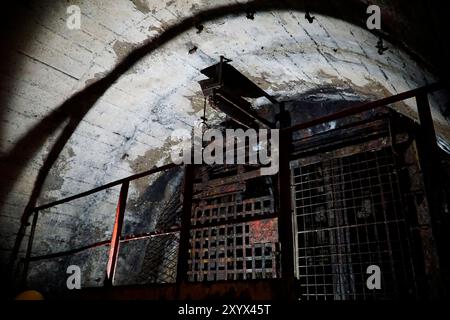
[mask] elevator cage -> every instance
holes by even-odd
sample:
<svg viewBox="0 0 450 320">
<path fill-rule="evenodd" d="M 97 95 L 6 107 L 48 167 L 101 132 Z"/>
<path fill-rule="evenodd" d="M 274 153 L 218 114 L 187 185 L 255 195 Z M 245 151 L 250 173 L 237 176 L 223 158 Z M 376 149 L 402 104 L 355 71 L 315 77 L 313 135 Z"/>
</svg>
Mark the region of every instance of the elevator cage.
<svg viewBox="0 0 450 320">
<path fill-rule="evenodd" d="M 299 282 L 299 297 L 304 300 L 353 300 L 390 299 L 410 297 L 417 298 L 420 279 L 423 275 L 423 257 L 420 253 L 421 241 L 416 238 L 418 208 L 410 205 L 413 195 L 424 191 L 420 189 L 412 190 L 411 177 L 408 172 L 418 172 L 418 158 L 410 158 L 406 162 L 406 154 L 416 147 L 403 117 L 386 109 L 380 109 L 372 112 L 360 115 L 359 120 L 325 132 L 310 136 L 299 136 L 294 142 L 296 159 L 291 162 L 291 175 L 294 241 L 294 255 L 295 275 Z M 380 286 L 374 289 L 367 282 L 374 266 L 379 270 Z"/>
<path fill-rule="evenodd" d="M 101 286 L 106 282 L 110 286 L 160 284 L 242 282 L 283 280 L 283 272 L 293 267 L 293 286 L 285 288 L 298 300 L 354 300 L 415 298 L 427 291 L 429 268 L 435 258 L 432 235 L 418 227 L 430 223 L 416 140 L 416 124 L 388 108 L 381 107 L 344 118 L 332 125 L 326 122 L 293 132 L 287 159 L 289 180 L 279 180 L 280 175 L 262 176 L 258 165 L 191 165 L 191 174 L 172 165 L 162 170 L 155 170 L 159 176 L 152 183 L 164 185 L 169 181 L 181 181 L 177 186 L 165 191 L 165 201 L 155 199 L 151 202 L 134 199 L 131 218 L 119 202 L 112 240 L 59 253 L 45 253 L 28 257 L 26 267 L 38 269 L 53 259 L 66 259 L 67 264 L 77 259 L 88 259 L 79 252 L 99 249 L 109 245 L 110 257 L 108 261 L 104 260 L 105 251 L 88 256 L 95 263 L 104 265 L 92 269 L 98 278 L 95 282 L 86 282 L 86 286 Z M 285 216 L 281 184 L 289 195 L 292 212 L 287 217 L 292 223 L 292 248 L 282 246 L 285 229 L 280 223 Z M 368 287 L 369 269 L 372 265 L 380 269 L 380 288 Z M 126 199 L 129 180 L 121 183 L 120 200 Z M 145 224 L 133 218 L 133 214 L 143 214 L 152 218 Z M 52 210 L 65 202 L 60 201 L 57 205 L 44 207 L 39 211 Z M 121 225 L 116 225 L 122 220 L 126 235 L 120 235 Z M 98 272 L 106 266 L 106 275 Z M 45 221 L 52 213 L 40 217 Z M 292 251 L 292 260 L 286 259 Z"/>
<path fill-rule="evenodd" d="M 372 150 L 338 158 L 334 158 L 292 168 L 295 231 L 296 274 L 301 283 L 301 295 L 309 300 L 330 299 L 341 300 L 375 298 L 393 298 L 402 293 L 407 294 L 415 292 L 415 269 L 411 259 L 411 243 L 410 224 L 404 211 L 402 195 L 391 148 L 384 148 L 376 151 Z M 368 277 L 367 268 L 373 264 L 381 269 L 381 289 L 369 291 L 365 281 Z"/>
<path fill-rule="evenodd" d="M 405 156 L 415 147 L 411 132 L 413 124 L 385 107 L 342 120 L 333 130 L 308 130 L 294 134 L 290 159 L 292 214 L 294 246 L 293 263 L 297 283 L 295 295 L 299 300 L 361 300 L 418 297 L 424 256 L 420 255 L 422 239 L 417 240 L 414 235 L 418 224 L 416 207 L 411 205 L 412 197 L 423 191 L 420 186 L 412 191 L 411 185 L 417 182 L 417 177 L 411 177 L 409 172 L 418 172 L 418 159 L 410 156 L 407 164 Z M 283 253 L 278 236 L 277 216 L 282 213 L 276 205 L 276 184 L 272 178 L 255 177 L 246 166 L 217 166 L 205 168 L 198 173 L 192 207 L 189 249 L 189 281 L 246 280 L 280 278 L 282 266 L 280 257 Z M 374 289 L 367 286 L 368 270 L 372 265 L 380 269 L 380 288 Z M 327 127 L 326 123 L 319 126 Z"/>
<path fill-rule="evenodd" d="M 189 281 L 244 280 L 275 278 L 279 277 L 278 240 L 278 229 L 274 200 L 270 183 L 265 178 L 256 176 L 258 169 L 250 168 L 247 172 L 249 180 L 240 179 L 237 183 L 230 181 L 245 175 L 246 168 L 242 166 L 229 166 L 221 168 L 209 168 L 200 172 L 199 177 L 203 182 L 196 185 L 197 196 L 194 196 L 191 223 L 189 255 Z M 211 171 L 217 176 L 218 172 L 223 173 L 221 177 L 215 178 Z M 259 184 L 260 188 L 251 188 Z"/>
</svg>

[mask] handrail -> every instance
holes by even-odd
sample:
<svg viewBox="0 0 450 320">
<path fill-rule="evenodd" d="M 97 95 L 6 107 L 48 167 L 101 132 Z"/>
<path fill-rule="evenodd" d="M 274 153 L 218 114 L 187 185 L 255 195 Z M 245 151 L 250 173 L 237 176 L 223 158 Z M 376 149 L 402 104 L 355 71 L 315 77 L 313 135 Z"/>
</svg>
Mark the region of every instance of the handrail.
<svg viewBox="0 0 450 320">
<path fill-rule="evenodd" d="M 38 211 L 46 209 L 64 203 L 77 199 L 93 194 L 112 187 L 144 177 L 152 174 L 174 168 L 179 166 L 181 166 L 177 164 L 172 163 L 159 167 L 155 167 L 149 170 L 118 180 L 109 183 L 93 189 L 71 196 L 52 202 L 39 206 L 34 208 L 34 211 Z"/>
<path fill-rule="evenodd" d="M 22 283 L 25 284 L 30 262 L 40 260 L 64 256 L 73 254 L 110 243 L 110 250 L 106 275 L 105 285 L 111 285 L 114 277 L 118 254 L 118 246 L 122 239 L 121 232 L 124 216 L 129 182 L 146 176 L 170 169 L 181 166 L 177 164 L 172 163 L 159 167 L 155 167 L 149 170 L 121 179 L 109 183 L 87 191 L 52 202 L 36 207 L 30 211 L 34 214 L 31 233 L 29 239 L 27 248 L 25 258 L 20 260 L 24 262 Z M 39 212 L 42 210 L 80 198 L 81 198 L 118 185 L 122 185 L 116 211 L 116 217 L 113 230 L 113 236 L 111 240 L 107 241 L 102 241 L 78 248 L 37 257 L 31 257 L 34 237 L 34 232 L 37 223 Z"/>
<path fill-rule="evenodd" d="M 99 241 L 94 243 L 73 249 L 51 253 L 46 254 L 38 256 L 34 256 L 27 258 L 20 259 L 23 261 L 29 260 L 30 262 L 57 258 L 74 254 L 87 250 L 111 244 L 111 240 L 109 239 L 107 240 Z M 135 235 L 125 236 L 120 236 L 120 243 L 124 243 L 136 240 L 151 238 L 169 234 L 176 233 L 180 231 L 180 226 L 175 228 L 171 228 L 163 231 L 157 231 Z"/>
<path fill-rule="evenodd" d="M 108 240 L 99 241 L 88 245 L 69 250 L 46 254 L 38 256 L 32 256 L 28 258 L 23 258 L 20 260 L 24 261 L 28 260 L 30 262 L 57 258 L 78 253 L 83 251 L 110 244 L 112 240 L 108 239 Z M 190 230 L 201 228 L 212 227 L 234 224 L 241 222 L 241 223 L 276 218 L 279 214 L 275 212 L 261 215 L 251 216 L 240 218 L 239 219 L 235 218 L 224 221 L 222 221 L 211 223 L 206 223 L 190 226 Z M 172 227 L 164 230 L 159 230 L 151 232 L 133 235 L 123 236 L 120 237 L 120 243 L 124 243 L 132 241 L 156 237 L 176 233 L 181 230 L 181 225 L 176 227 Z"/>
<path fill-rule="evenodd" d="M 376 108 L 384 106 L 401 101 L 407 99 L 415 97 L 420 94 L 429 93 L 442 89 L 445 85 L 441 82 L 438 82 L 431 84 L 398 94 L 387 97 L 374 101 L 357 105 L 352 107 L 347 108 L 341 111 L 334 113 L 321 117 L 305 122 L 297 124 L 287 128 L 280 130 L 284 130 L 292 132 L 312 127 L 319 124 L 339 119 L 345 117 L 353 115 Z"/>
</svg>

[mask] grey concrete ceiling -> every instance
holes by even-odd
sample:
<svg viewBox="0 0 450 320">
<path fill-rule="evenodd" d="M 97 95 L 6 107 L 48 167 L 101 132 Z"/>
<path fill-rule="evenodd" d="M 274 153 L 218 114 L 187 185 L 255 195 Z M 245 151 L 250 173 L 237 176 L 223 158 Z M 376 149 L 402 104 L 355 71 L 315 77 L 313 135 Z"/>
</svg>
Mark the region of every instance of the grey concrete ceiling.
<svg viewBox="0 0 450 320">
<path fill-rule="evenodd" d="M 406 26 L 412 30 L 416 27 L 401 15 L 410 13 L 397 12 L 402 1 L 394 2 L 395 7 L 378 0 L 385 13 L 386 26 L 382 34 L 393 42 L 384 41 L 388 49 L 382 56 L 376 51 L 378 37 L 363 27 L 365 1 L 352 1 L 346 4 L 351 11 L 353 3 L 359 10 L 342 13 L 343 19 L 322 14 L 315 12 L 316 20 L 311 24 L 306 21 L 302 11 L 285 9 L 256 12 L 254 19 L 247 19 L 244 13 L 221 17 L 201 23 L 204 27 L 201 33 L 193 26 L 142 58 L 114 82 L 74 128 L 73 134 L 69 135 L 48 171 L 43 174 L 45 183 L 36 193 L 36 180 L 58 137 L 71 120 L 51 113 L 75 93 L 107 75 L 134 49 L 159 36 L 185 18 L 206 10 L 246 1 L 155 1 L 151 0 L 83 1 L 28 1 L 10 25 L 10 43 L 3 53 L 4 58 L 0 73 L 2 107 L 0 111 L 0 142 L 2 157 L 1 237 L 2 265 L 10 251 L 24 208 L 34 190 L 40 204 L 89 189 L 169 161 L 170 133 L 175 129 L 192 127 L 202 114 L 203 98 L 197 81 L 203 79 L 200 70 L 218 61 L 220 55 L 227 56 L 235 67 L 270 93 L 282 99 L 295 99 L 298 95 L 312 90 L 333 87 L 339 98 L 350 101 L 375 99 L 402 92 L 437 80 L 435 58 L 420 46 L 422 40 L 404 36 L 398 26 Z M 97 225 L 96 234 L 101 240 L 109 235 L 117 193 L 113 191 L 86 204 L 73 205 L 48 223 L 64 225 L 64 214 L 72 217 L 89 209 L 95 212 L 88 220 Z M 433 95 L 433 114 L 438 134 L 445 140 L 450 140 L 449 122 L 443 114 L 447 98 Z M 72 3 L 81 6 L 82 23 L 80 31 L 66 28 L 66 7 Z M 40 130 L 47 133 L 21 150 L 16 150 L 23 138 L 39 125 Z M 69 226 L 51 230 L 56 239 L 69 243 L 74 231 Z M 416 118 L 414 101 L 393 106 L 412 118 Z M 145 178 L 132 186 L 131 197 L 138 198 L 150 181 Z M 325 6 L 323 12 L 329 14 L 333 9 Z M 197 17 L 199 21 L 208 16 L 204 14 Z M 70 112 L 78 105 L 73 103 Z M 417 48 L 405 49 L 415 44 Z"/>
</svg>

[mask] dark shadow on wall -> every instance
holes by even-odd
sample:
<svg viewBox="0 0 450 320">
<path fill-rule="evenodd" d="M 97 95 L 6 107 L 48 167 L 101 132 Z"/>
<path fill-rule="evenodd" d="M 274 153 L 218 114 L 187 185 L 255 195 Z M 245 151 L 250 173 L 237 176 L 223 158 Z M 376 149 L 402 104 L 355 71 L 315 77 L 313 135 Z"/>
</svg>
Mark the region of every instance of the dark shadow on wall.
<svg viewBox="0 0 450 320">
<path fill-rule="evenodd" d="M 0 53 L 0 174 L 2 183 L 0 186 L 0 197 L 3 201 L 0 205 L 0 223 L 4 224 L 3 215 L 9 216 L 14 215 L 8 212 L 2 212 L 1 208 L 3 204 L 4 197 L 10 192 L 11 184 L 16 179 L 10 179 L 10 172 L 15 172 L 16 163 L 6 162 L 6 156 L 10 143 L 6 126 L 20 125 L 20 123 L 13 123 L 5 124 L 10 118 L 15 116 L 15 110 L 11 102 L 15 97 L 13 93 L 17 84 L 16 79 L 19 79 L 25 63 L 21 56 L 21 50 L 27 51 L 30 44 L 28 40 L 34 38 L 38 30 L 35 28 L 30 28 L 28 24 L 35 19 L 47 19 L 46 14 L 35 17 L 30 9 L 30 1 L 22 0 L 4 2 L 0 11 L 0 42 L 2 46 Z M 9 239 L 18 230 L 11 230 L 11 233 L 7 235 L 1 234 L 2 242 L 12 243 Z M 2 243 L 0 254 L 0 259 L 7 258 L 6 254 L 10 253 Z M 0 261 L 0 273 L 6 274 L 6 263 Z"/>
<path fill-rule="evenodd" d="M 29 21 L 34 19 L 30 11 L 29 2 L 31 1 L 20 0 L 2 5 L 2 9 L 0 12 L 0 38 L 2 46 L 2 50 L 0 50 L 0 73 L 1 77 L 0 102 L 0 124 L 5 117 L 6 108 L 9 104 L 10 98 L 10 91 L 15 84 L 12 76 L 18 75 L 23 63 L 16 58 L 19 54 L 17 48 L 19 45 L 23 49 L 27 44 L 29 39 L 34 37 L 37 30 L 30 29 L 24 21 Z M 7 138 L 4 134 L 4 128 L 0 125 L 0 137 Z M 6 152 L 6 148 L 2 145 L 1 156 Z M 45 20 L 46 16 L 39 16 L 40 19 Z"/>
<path fill-rule="evenodd" d="M 251 10 L 255 12 L 277 10 L 285 10 L 304 11 L 304 3 L 299 1 L 278 1 L 256 0 L 245 4 L 236 4 L 221 6 L 213 9 L 202 11 L 167 29 L 155 38 L 151 39 L 143 45 L 133 51 L 127 56 L 109 73 L 103 78 L 91 84 L 81 91 L 75 94 L 43 119 L 24 135 L 7 154 L 1 156 L 0 161 L 1 165 L 0 176 L 9 176 L 12 183 L 16 181 L 30 160 L 47 140 L 63 123 L 67 123 L 53 145 L 38 173 L 29 201 L 22 218 L 23 225 L 19 231 L 12 255 L 10 267 L 12 267 L 24 235 L 25 225 L 40 194 L 44 183 L 49 171 L 52 167 L 69 139 L 82 119 L 109 87 L 142 58 L 156 50 L 157 48 L 197 25 L 229 15 L 243 14 L 245 20 L 245 13 Z M 309 2 L 309 11 L 341 19 L 365 28 L 365 16 L 366 5 L 356 0 L 349 1 L 345 5 L 345 11 L 342 4 L 325 0 Z M 0 204 L 4 201 L 11 187 L 6 186 L 6 190 L 1 190 L 0 197 Z M 355 15 L 354 12 L 361 12 L 361 16 Z M 386 39 L 395 43 L 392 39 Z"/>
</svg>

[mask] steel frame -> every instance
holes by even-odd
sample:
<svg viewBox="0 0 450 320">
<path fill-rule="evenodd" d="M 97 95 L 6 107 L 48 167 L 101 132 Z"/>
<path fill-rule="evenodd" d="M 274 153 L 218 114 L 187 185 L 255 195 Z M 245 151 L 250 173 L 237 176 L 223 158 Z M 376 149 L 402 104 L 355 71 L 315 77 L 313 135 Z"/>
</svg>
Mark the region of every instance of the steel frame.
<svg viewBox="0 0 450 320">
<path fill-rule="evenodd" d="M 190 172 L 191 168 L 187 165 L 184 186 L 183 216 L 181 228 L 168 230 L 131 237 L 121 236 L 121 228 L 124 216 L 128 184 L 133 180 L 176 167 L 174 163 L 165 166 L 149 170 L 93 189 L 76 195 L 33 208 L 30 212 L 33 217 L 32 229 L 29 237 L 26 256 L 21 260 L 24 264 L 23 278 L 26 282 L 29 262 L 72 254 L 91 248 L 109 244 L 111 246 L 107 271 L 107 284 L 112 286 L 116 261 L 120 243 L 124 241 L 130 241 L 155 236 L 162 233 L 181 232 L 180 249 L 178 258 L 177 277 L 177 283 L 182 283 L 187 280 L 189 231 L 191 230 L 189 217 L 191 212 L 193 183 Z M 39 212 L 45 209 L 93 194 L 118 185 L 122 185 L 120 196 L 118 203 L 113 235 L 111 239 L 99 242 L 80 248 L 64 252 L 37 257 L 32 255 L 33 240 Z M 431 177 L 436 177 L 437 171 L 433 169 L 439 167 L 439 158 L 435 151 L 436 147 L 436 139 L 428 101 L 427 94 L 441 89 L 444 85 L 436 83 L 376 101 L 354 106 L 339 112 L 306 122 L 291 126 L 284 122 L 281 126 L 281 134 L 283 143 L 280 152 L 280 168 L 278 188 L 279 232 L 282 249 L 282 276 L 290 292 L 293 287 L 294 271 L 293 262 L 292 212 L 289 185 L 286 181 L 290 181 L 289 156 L 291 149 L 291 138 L 293 132 L 326 122 L 357 114 L 377 107 L 384 106 L 416 96 L 419 109 L 420 125 L 423 141 L 427 141 L 419 151 L 424 166 L 429 173 Z M 435 199 L 436 186 L 428 181 L 426 185 L 426 192 L 430 201 Z M 440 216 L 439 208 L 434 207 L 432 212 L 433 220 L 433 228 L 439 229 L 437 225 Z M 26 229 L 28 219 L 24 219 L 20 229 Z M 17 260 L 18 251 L 13 253 L 12 261 Z M 434 270 L 440 270 L 438 264 Z"/>
</svg>

